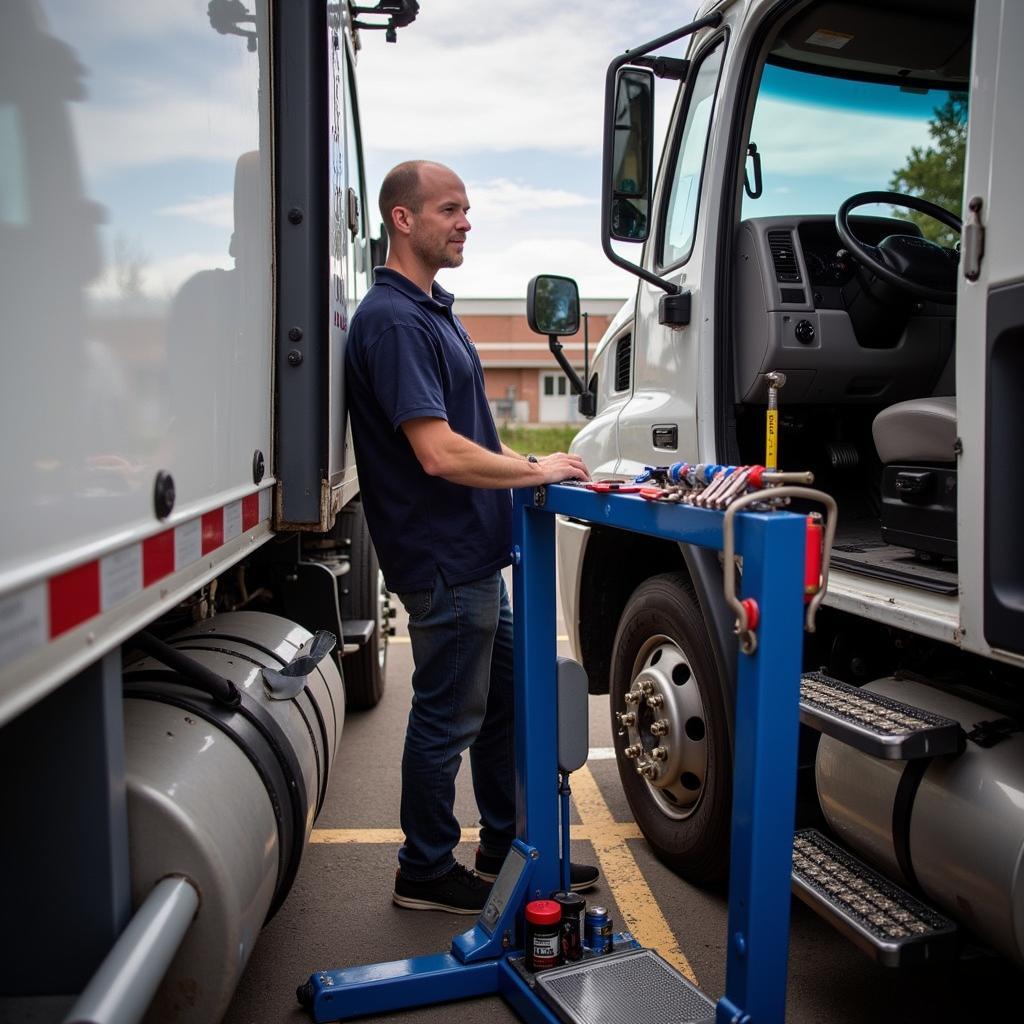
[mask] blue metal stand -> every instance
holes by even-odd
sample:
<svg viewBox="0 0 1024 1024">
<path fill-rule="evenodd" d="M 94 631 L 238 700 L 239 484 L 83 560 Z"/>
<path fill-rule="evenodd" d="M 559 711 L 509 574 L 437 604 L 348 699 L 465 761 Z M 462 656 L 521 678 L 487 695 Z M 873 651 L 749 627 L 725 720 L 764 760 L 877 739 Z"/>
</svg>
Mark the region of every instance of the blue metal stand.
<svg viewBox="0 0 1024 1024">
<path fill-rule="evenodd" d="M 315 1021 L 324 1022 L 500 992 L 525 1020 L 553 1024 L 557 1020 L 506 959 L 520 945 L 519 921 L 524 903 L 560 888 L 559 777 L 557 758 L 554 538 L 556 514 L 718 550 L 722 550 L 724 513 L 684 505 L 646 501 L 635 495 L 598 494 L 580 487 L 557 486 L 515 492 L 513 571 L 515 615 L 514 638 L 518 841 L 494 888 L 495 898 L 471 930 L 453 940 L 452 953 L 315 973 L 304 988 Z M 782 512 L 736 514 L 735 551 L 743 560 L 743 594 L 755 600 L 760 612 L 756 653 L 740 656 L 736 702 L 734 782 L 726 993 L 717 1006 L 717 1024 L 780 1024 L 784 1019 L 803 617 L 804 517 Z"/>
</svg>

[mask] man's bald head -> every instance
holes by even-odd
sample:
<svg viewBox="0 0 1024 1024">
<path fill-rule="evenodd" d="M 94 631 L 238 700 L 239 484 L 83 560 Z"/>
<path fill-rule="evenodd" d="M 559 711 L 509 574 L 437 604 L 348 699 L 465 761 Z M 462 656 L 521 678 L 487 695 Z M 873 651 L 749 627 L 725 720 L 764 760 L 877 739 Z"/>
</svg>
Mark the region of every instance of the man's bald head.
<svg viewBox="0 0 1024 1024">
<path fill-rule="evenodd" d="M 432 161 L 420 160 L 410 160 L 397 165 L 388 172 L 382 183 L 379 199 L 379 208 L 385 228 L 390 237 L 394 231 L 392 212 L 398 206 L 405 207 L 416 213 L 421 212 L 423 201 L 422 170 L 429 167 L 449 171 L 445 166 Z"/>
</svg>

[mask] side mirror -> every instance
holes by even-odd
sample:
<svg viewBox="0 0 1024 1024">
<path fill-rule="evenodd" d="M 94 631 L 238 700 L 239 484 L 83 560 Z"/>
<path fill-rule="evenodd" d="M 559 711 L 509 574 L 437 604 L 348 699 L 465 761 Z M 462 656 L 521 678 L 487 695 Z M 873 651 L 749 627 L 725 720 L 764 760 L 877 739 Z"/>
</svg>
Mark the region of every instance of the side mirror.
<svg viewBox="0 0 1024 1024">
<path fill-rule="evenodd" d="M 529 282 L 527 297 L 527 317 L 529 326 L 534 332 L 551 336 L 570 336 L 578 333 L 580 322 L 580 309 L 578 287 L 574 279 L 553 275 L 538 275 Z"/>
<path fill-rule="evenodd" d="M 616 240 L 643 242 L 649 237 L 653 187 L 653 144 L 654 74 L 650 70 L 624 66 L 616 74 L 614 104 L 606 128 L 606 146 L 610 147 L 611 160 L 604 162 L 610 176 L 604 183 L 604 197 L 610 236 Z"/>
<path fill-rule="evenodd" d="M 579 395 L 579 411 L 586 416 L 594 416 L 596 404 L 593 394 L 585 386 L 565 355 L 559 337 L 574 335 L 580 330 L 580 307 L 578 287 L 573 279 L 555 275 L 538 275 L 529 282 L 527 296 L 527 318 L 529 326 L 535 333 L 548 334 L 550 350 L 569 381 L 573 393 Z M 585 339 L 584 376 L 588 374 L 588 353 Z"/>
</svg>

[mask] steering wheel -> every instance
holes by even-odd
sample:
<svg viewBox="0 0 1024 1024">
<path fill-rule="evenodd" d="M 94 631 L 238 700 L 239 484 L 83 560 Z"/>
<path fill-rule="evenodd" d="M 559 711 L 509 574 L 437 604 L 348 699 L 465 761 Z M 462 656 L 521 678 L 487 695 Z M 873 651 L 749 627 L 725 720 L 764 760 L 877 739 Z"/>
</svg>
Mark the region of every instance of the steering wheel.
<svg viewBox="0 0 1024 1024">
<path fill-rule="evenodd" d="M 916 196 L 877 191 L 857 193 L 844 201 L 837 212 L 835 222 L 836 230 L 842 243 L 854 259 L 879 278 L 913 296 L 945 304 L 955 304 L 958 260 L 950 251 L 923 237 L 899 234 L 888 235 L 878 246 L 865 244 L 855 237 L 849 223 L 851 210 L 865 205 L 878 203 L 907 208 L 926 214 L 959 233 L 962 227 L 960 218 L 939 206 Z"/>
</svg>

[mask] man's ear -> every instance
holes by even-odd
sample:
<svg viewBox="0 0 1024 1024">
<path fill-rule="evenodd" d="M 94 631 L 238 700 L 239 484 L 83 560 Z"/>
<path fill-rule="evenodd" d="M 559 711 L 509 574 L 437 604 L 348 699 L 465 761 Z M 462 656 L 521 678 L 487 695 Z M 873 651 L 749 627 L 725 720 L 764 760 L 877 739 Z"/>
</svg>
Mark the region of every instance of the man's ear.
<svg viewBox="0 0 1024 1024">
<path fill-rule="evenodd" d="M 408 236 L 411 232 L 411 221 L 412 211 L 408 208 L 401 206 L 394 206 L 391 213 L 392 223 L 398 233 Z"/>
</svg>

